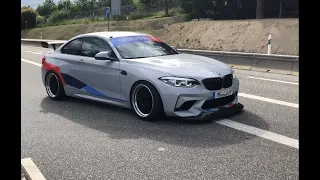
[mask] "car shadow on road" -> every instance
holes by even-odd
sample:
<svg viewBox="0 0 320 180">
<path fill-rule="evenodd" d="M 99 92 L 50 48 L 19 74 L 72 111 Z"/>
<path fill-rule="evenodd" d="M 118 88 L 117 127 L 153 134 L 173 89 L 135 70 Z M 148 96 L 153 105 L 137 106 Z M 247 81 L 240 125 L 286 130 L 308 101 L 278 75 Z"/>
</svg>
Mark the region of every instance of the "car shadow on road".
<svg viewBox="0 0 320 180">
<path fill-rule="evenodd" d="M 84 126 L 107 134 L 109 138 L 118 139 L 135 139 L 142 138 L 174 145 L 186 147 L 203 148 L 227 146 L 227 145 L 238 144 L 256 138 L 256 136 L 240 131 L 215 123 L 218 119 L 210 121 L 190 121 L 164 116 L 157 121 L 153 122 L 147 122 L 139 120 L 131 110 L 91 101 L 73 98 L 69 98 L 64 101 L 54 101 L 47 97 L 41 101 L 41 113 L 45 113 L 59 115 L 66 119 Z M 229 118 L 244 124 L 253 126 L 261 129 L 268 130 L 269 126 L 267 122 L 257 115 L 250 112 L 250 110 L 245 110 L 242 113 Z"/>
</svg>

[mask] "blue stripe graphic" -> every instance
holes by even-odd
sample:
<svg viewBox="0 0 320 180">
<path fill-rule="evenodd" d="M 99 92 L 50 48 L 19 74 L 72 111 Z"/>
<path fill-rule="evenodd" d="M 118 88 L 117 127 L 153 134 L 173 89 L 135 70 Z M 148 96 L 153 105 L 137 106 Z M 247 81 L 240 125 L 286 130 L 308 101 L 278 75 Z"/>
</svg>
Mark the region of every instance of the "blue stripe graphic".
<svg viewBox="0 0 320 180">
<path fill-rule="evenodd" d="M 115 98 L 109 97 L 100 92 L 94 88 L 90 86 L 87 85 L 81 81 L 67 74 L 61 73 L 67 85 L 74 87 L 78 89 L 82 89 L 89 93 L 89 94 L 104 98 L 105 99 L 111 99 L 109 100 L 124 102 L 129 103 L 127 101 Z"/>
<path fill-rule="evenodd" d="M 112 44 L 116 47 L 117 46 L 129 43 L 137 42 L 141 42 L 150 41 L 152 40 L 146 36 L 126 36 L 122 37 L 116 37 L 111 39 Z"/>
<path fill-rule="evenodd" d="M 89 93 L 96 96 L 101 97 L 105 99 L 110 99 L 110 100 L 123 102 L 130 103 L 124 100 L 119 99 L 106 96 L 97 90 L 92 87 L 87 85 L 88 86 L 83 87 L 82 89 L 83 89 Z"/>
<path fill-rule="evenodd" d="M 89 86 L 87 86 L 83 87 L 84 90 L 93 95 L 99 96 L 102 97 L 107 97 L 105 95 L 93 88 Z"/>
<path fill-rule="evenodd" d="M 66 84 L 67 84 L 76 88 L 80 89 L 84 87 L 85 85 L 86 87 L 86 84 L 71 76 L 67 74 L 61 73 L 63 77 L 64 81 L 65 79 Z"/>
</svg>

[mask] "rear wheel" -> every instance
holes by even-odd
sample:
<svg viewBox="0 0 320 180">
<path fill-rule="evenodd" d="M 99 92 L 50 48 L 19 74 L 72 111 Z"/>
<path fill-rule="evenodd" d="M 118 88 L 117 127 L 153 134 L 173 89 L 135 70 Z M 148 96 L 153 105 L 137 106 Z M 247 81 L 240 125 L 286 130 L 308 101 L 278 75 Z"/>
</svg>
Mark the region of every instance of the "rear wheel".
<svg viewBox="0 0 320 180">
<path fill-rule="evenodd" d="M 147 82 L 137 82 L 133 87 L 131 94 L 131 105 L 137 116 L 141 119 L 145 121 L 153 121 L 157 119 L 157 117 L 163 113 L 163 108 L 161 98 L 158 92 L 155 87 L 151 84 Z"/>
<path fill-rule="evenodd" d="M 61 100 L 65 98 L 66 97 L 62 83 L 60 79 L 57 74 L 51 71 L 47 73 L 45 81 L 45 85 L 46 91 L 49 97 L 54 100 Z"/>
</svg>

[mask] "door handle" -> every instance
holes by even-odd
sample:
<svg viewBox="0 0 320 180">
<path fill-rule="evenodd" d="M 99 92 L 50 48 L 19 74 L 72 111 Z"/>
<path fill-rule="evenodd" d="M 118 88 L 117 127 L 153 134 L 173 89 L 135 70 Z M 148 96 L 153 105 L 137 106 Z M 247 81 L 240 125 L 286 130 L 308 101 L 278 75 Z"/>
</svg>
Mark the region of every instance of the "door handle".
<svg viewBox="0 0 320 180">
<path fill-rule="evenodd" d="M 81 59 L 80 58 L 79 63 L 84 63 L 84 61 L 85 60 Z"/>
</svg>

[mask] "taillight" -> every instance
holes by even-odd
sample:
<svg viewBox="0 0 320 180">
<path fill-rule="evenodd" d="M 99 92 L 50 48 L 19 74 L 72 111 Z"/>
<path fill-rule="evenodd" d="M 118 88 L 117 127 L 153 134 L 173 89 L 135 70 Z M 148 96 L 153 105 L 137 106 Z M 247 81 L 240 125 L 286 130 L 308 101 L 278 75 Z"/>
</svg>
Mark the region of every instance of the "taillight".
<svg viewBox="0 0 320 180">
<path fill-rule="evenodd" d="M 43 55 L 42 60 L 42 65 L 45 61 L 45 57 Z"/>
</svg>

